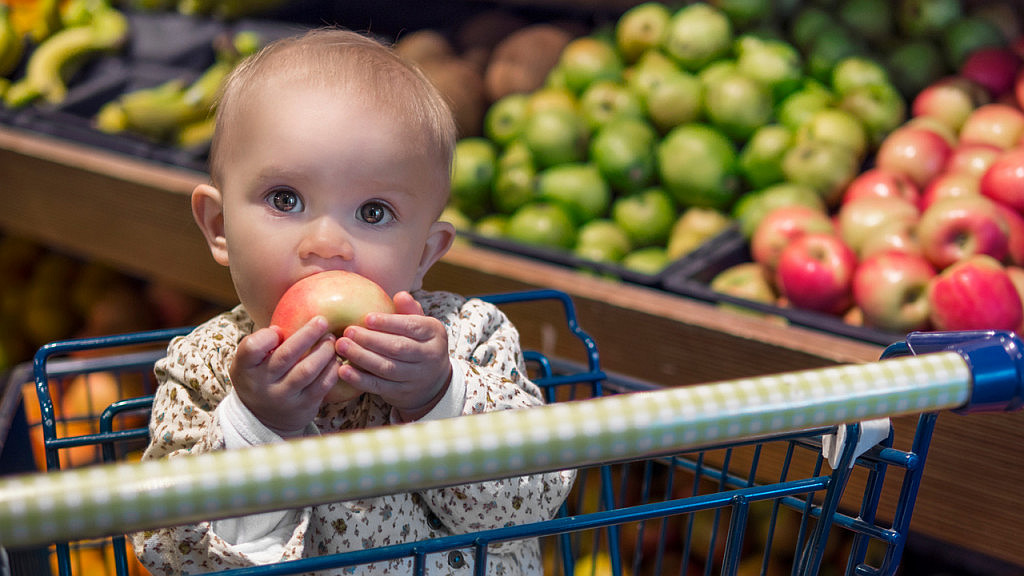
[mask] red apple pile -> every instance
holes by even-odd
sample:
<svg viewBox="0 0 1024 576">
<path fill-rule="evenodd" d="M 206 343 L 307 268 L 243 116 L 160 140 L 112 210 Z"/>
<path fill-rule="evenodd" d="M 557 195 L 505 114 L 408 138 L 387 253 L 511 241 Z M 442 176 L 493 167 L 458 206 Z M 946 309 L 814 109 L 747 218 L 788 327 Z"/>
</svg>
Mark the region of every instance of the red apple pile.
<svg viewBox="0 0 1024 576">
<path fill-rule="evenodd" d="M 1024 59 L 1013 47 L 987 47 L 971 52 L 956 75 L 936 81 L 917 94 L 911 102 L 911 118 L 881 141 L 873 165 L 847 185 L 838 206 L 831 214 L 821 209 L 778 207 L 763 218 L 751 236 L 751 257 L 773 281 L 780 303 L 841 316 L 885 331 L 995 329 L 1022 330 L 1024 322 Z"/>
</svg>

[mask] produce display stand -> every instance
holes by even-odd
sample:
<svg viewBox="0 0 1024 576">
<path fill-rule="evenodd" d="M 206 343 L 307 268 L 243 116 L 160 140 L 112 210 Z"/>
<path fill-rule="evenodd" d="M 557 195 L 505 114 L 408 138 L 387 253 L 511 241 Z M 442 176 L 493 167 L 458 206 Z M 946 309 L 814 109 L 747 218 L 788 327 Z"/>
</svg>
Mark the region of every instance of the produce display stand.
<svg viewBox="0 0 1024 576">
<path fill-rule="evenodd" d="M 427 288 L 478 294 L 542 287 L 564 290 L 576 300 L 580 321 L 601 346 L 605 371 L 670 386 L 876 360 L 882 347 L 731 311 L 647 287 L 616 282 L 511 254 L 459 244 L 434 268 L 427 279 Z M 214 263 L 190 215 L 188 194 L 206 175 L 5 126 L 0 127 L 1 229 L 86 258 L 109 263 L 130 274 L 167 281 L 197 295 L 227 306 L 235 301 L 227 271 Z M 1015 538 L 1024 520 L 1017 498 L 1017 479 L 1024 475 L 1024 461 L 1003 456 L 1004 448 L 1024 443 L 1024 431 L 1010 414 L 969 420 L 946 414 L 935 435 L 927 476 L 918 499 L 913 528 L 915 533 L 1018 565 L 1024 565 L 1024 552 Z M 562 354 L 570 339 L 557 325 L 528 310 L 513 317 L 528 344 L 546 352 Z M 916 419 L 896 418 L 897 437 L 911 438 Z M 883 502 L 879 514 L 890 513 Z"/>
</svg>

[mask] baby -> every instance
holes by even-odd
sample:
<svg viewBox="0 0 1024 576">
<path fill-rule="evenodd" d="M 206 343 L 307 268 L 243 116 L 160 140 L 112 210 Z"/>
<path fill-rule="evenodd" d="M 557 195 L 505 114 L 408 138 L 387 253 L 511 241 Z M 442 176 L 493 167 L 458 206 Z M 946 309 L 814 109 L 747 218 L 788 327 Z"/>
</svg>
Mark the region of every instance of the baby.
<svg viewBox="0 0 1024 576">
<path fill-rule="evenodd" d="M 159 384 L 150 425 L 151 441 L 144 458 L 170 458 L 214 450 L 237 449 L 297 437 L 543 404 L 539 389 L 527 379 L 517 331 L 497 308 L 480 300 L 421 289 L 425 274 L 447 251 L 456 235 L 451 225 L 437 220 L 448 199 L 456 127 L 446 102 L 420 72 L 373 38 L 340 29 L 321 29 L 273 43 L 240 64 L 227 81 L 219 104 L 210 160 L 211 183 L 197 186 L 192 196 L 192 211 L 215 260 L 228 268 L 241 303 L 172 342 L 155 370 Z M 205 522 L 132 535 L 136 552 L 154 574 L 196 573 L 263 564 L 551 519 L 571 489 L 574 473 L 564 471 Z M 314 318 L 286 340 L 269 321 L 277 301 L 291 283 L 331 268 L 355 272 L 375 281 L 394 299 L 395 314 L 369 314 L 364 327 L 350 326 L 340 338 L 328 333 L 324 317 Z M 539 543 L 527 540 L 494 546 L 488 557 L 488 574 L 541 574 Z M 473 574 L 474 554 L 468 550 L 427 557 L 427 574 Z M 356 574 L 410 573 L 411 559 L 358 567 Z M 327 394 L 340 381 L 350 394 Z"/>
</svg>

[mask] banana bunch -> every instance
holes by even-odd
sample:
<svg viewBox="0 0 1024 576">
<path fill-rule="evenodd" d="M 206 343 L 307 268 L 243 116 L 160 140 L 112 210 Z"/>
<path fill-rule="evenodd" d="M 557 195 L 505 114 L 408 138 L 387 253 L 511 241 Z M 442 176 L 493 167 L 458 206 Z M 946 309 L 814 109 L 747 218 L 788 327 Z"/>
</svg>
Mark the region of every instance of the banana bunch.
<svg viewBox="0 0 1024 576">
<path fill-rule="evenodd" d="M 24 44 L 20 36 L 15 29 L 11 14 L 10 8 L 5 4 L 0 3 L 0 95 L 4 94 L 9 83 L 8 77 L 12 74 L 21 62 L 24 50 Z"/>
<path fill-rule="evenodd" d="M 254 32 L 240 32 L 224 47 L 218 47 L 216 61 L 191 83 L 175 78 L 154 87 L 129 92 L 106 104 L 100 109 L 94 119 L 94 125 L 98 130 L 109 133 L 133 132 L 158 142 L 188 148 L 205 144 L 211 139 L 214 120 L 213 111 L 221 85 L 240 59 L 256 51 L 261 43 Z"/>
<path fill-rule="evenodd" d="M 4 94 L 4 104 L 12 108 L 23 107 L 40 99 L 52 104 L 60 103 L 67 95 L 66 81 L 73 71 L 91 57 L 100 53 L 117 49 L 126 41 L 129 31 L 128 19 L 105 0 L 74 0 L 65 8 L 63 16 L 57 11 L 60 24 L 56 25 L 52 22 L 38 26 L 41 39 L 29 56 L 24 76 L 10 85 Z"/>
</svg>

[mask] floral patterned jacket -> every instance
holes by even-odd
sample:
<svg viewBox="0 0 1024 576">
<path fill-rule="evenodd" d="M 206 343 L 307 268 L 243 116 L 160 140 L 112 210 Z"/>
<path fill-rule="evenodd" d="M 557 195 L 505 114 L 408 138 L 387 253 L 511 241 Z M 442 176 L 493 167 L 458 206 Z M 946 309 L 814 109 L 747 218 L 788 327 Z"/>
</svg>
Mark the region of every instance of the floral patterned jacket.
<svg viewBox="0 0 1024 576">
<path fill-rule="evenodd" d="M 568 494 L 575 476 L 570 470 L 409 493 L 330 503 L 296 511 L 287 518 L 279 561 L 369 548 L 459 533 L 467 533 L 552 518 Z M 175 339 L 154 369 L 159 383 L 150 424 L 151 442 L 143 458 L 172 458 L 225 449 L 224 433 L 215 416 L 215 408 L 230 392 L 229 370 L 238 341 L 253 330 L 252 321 L 241 306 L 212 318 L 186 336 Z M 447 328 L 453 367 L 465 376 L 465 414 L 532 407 L 544 403 L 538 387 L 527 379 L 517 330 L 499 309 L 489 303 L 444 292 L 416 291 L 414 295 L 427 314 L 441 320 Z M 248 551 L 253 548 L 231 543 L 216 532 L 214 521 L 132 534 L 135 552 L 154 575 L 194 574 L 254 565 L 263 562 Z M 388 425 L 392 409 L 377 396 L 366 394 L 347 404 L 324 404 L 314 423 L 321 434 Z M 543 573 L 537 540 L 524 540 L 491 547 L 486 573 L 500 575 Z M 472 574 L 474 561 L 471 550 L 427 556 L 427 574 Z M 342 574 L 411 574 L 412 560 L 343 569 Z"/>
</svg>

